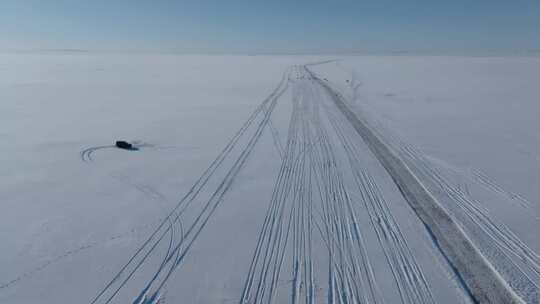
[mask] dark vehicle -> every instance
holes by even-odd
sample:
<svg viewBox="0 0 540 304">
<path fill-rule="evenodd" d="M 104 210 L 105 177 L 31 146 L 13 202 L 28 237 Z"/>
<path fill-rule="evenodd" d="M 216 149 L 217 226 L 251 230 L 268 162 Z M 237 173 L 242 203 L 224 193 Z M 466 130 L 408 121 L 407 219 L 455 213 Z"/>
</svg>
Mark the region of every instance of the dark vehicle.
<svg viewBox="0 0 540 304">
<path fill-rule="evenodd" d="M 116 141 L 115 146 L 122 149 L 133 150 L 134 148 L 132 144 L 125 141 Z"/>
</svg>

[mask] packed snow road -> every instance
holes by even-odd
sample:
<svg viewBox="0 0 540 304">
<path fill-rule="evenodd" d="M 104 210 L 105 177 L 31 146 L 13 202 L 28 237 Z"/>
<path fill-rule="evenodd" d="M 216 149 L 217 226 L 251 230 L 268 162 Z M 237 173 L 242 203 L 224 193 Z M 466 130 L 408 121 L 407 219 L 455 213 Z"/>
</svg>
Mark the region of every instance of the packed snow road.
<svg viewBox="0 0 540 304">
<path fill-rule="evenodd" d="M 276 87 L 238 123 L 239 129 L 231 133 L 204 169 L 195 165 L 184 185 L 163 186 L 164 181 L 138 180 L 136 174 L 112 172 L 109 167 L 134 166 L 125 159 L 138 161 L 154 152 L 155 158 L 141 165 L 142 171 L 162 165 L 164 169 L 156 175 L 156 180 L 168 173 L 174 177 L 177 161 L 163 161 L 163 153 L 178 153 L 164 145 L 137 141 L 138 151 L 121 151 L 104 142 L 85 145 L 74 158 L 88 179 L 94 174 L 107 182 L 96 186 L 99 192 L 113 186 L 115 192 L 130 191 L 148 205 L 122 205 L 122 198 L 93 195 L 88 210 L 101 201 L 109 203 L 94 208 L 105 217 L 110 213 L 114 221 L 132 223 L 121 233 L 106 226 L 101 242 L 94 239 L 64 251 L 52 258 L 29 263 L 30 267 L 0 282 L 0 298 L 15 303 L 34 303 L 41 293 L 45 302 L 110 303 L 154 304 L 161 303 L 534 303 L 540 303 L 540 257 L 531 243 L 515 230 L 515 225 L 499 218 L 490 205 L 484 202 L 487 193 L 526 213 L 529 221 L 539 221 L 534 204 L 522 196 L 506 189 L 482 171 L 459 168 L 426 154 L 392 130 L 369 106 L 355 100 L 363 88 L 353 80 L 344 82 L 325 74 L 325 68 L 342 63 L 326 59 L 307 64 L 287 67 Z M 45 283 L 39 273 L 50 274 L 56 266 L 71 279 L 64 281 L 52 279 Z M 24 288 L 28 281 L 43 288 L 26 297 Z M 69 268 L 70 260 L 77 261 L 77 267 Z M 222 119 L 227 114 L 217 113 L 215 119 Z M 207 125 L 220 126 L 218 122 L 208 121 Z"/>
</svg>

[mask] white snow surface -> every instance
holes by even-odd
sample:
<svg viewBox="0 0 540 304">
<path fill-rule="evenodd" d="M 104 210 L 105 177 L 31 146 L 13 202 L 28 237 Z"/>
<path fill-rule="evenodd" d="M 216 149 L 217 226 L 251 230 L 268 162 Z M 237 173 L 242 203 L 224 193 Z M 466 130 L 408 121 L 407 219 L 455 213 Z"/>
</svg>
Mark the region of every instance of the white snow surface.
<svg viewBox="0 0 540 304">
<path fill-rule="evenodd" d="M 538 80 L 540 76 L 540 57 L 344 56 L 237 56 L 33 53 L 0 55 L 0 303 L 257 303 L 270 300 L 274 303 L 368 302 L 373 303 L 471 303 L 470 292 L 384 168 L 332 102 L 331 96 L 305 72 L 303 64 L 316 63 L 308 68 L 335 88 L 361 115 L 365 115 L 426 186 L 519 297 L 530 303 L 540 303 L 540 202 L 540 136 Z M 188 192 L 256 110 L 257 115 L 176 223 L 166 218 Z M 132 141 L 139 150 L 130 152 L 111 147 L 117 139 Z M 155 230 L 165 236 L 152 250 L 143 245 Z M 289 197 L 272 199 L 274 194 L 290 187 Z M 144 249 L 131 264 L 127 263 L 140 247 Z M 136 266 L 147 249 L 151 252 Z"/>
</svg>

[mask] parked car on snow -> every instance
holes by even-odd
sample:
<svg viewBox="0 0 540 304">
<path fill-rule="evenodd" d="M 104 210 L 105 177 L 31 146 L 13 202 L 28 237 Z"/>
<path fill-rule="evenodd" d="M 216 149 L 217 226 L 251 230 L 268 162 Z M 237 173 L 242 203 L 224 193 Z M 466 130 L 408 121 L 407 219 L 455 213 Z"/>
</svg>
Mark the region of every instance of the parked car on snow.
<svg viewBox="0 0 540 304">
<path fill-rule="evenodd" d="M 132 150 L 133 149 L 133 145 L 132 144 L 125 141 L 116 141 L 115 145 L 119 148 L 124 149 Z"/>
</svg>

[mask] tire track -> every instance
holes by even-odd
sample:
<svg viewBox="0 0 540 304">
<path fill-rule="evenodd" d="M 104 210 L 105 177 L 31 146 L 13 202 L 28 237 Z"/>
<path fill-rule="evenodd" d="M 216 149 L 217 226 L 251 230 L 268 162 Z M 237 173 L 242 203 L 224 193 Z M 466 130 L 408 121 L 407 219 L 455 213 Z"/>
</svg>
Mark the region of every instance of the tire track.
<svg viewBox="0 0 540 304">
<path fill-rule="evenodd" d="M 271 267 L 276 268 L 278 264 L 278 258 L 282 242 L 283 221 L 283 217 L 285 210 L 285 202 L 290 193 L 292 182 L 295 178 L 297 174 L 297 162 L 295 157 L 298 143 L 298 96 L 297 91 L 293 86 L 293 109 L 289 125 L 288 137 L 281 167 L 276 180 L 268 209 L 257 243 L 240 300 L 240 303 L 259 303 L 263 301 L 265 290 L 264 286 L 266 282 Z M 253 290 L 256 276 L 258 283 L 255 290 Z"/>
<path fill-rule="evenodd" d="M 486 189 L 492 193 L 501 197 L 525 210 L 528 216 L 533 217 L 536 221 L 540 221 L 540 217 L 537 212 L 533 207 L 533 203 L 528 200 L 521 195 L 517 193 L 507 190 L 486 174 L 480 170 L 474 168 L 462 169 L 451 165 L 441 160 L 424 157 L 424 161 L 429 163 L 430 166 L 437 167 L 453 172 L 461 176 L 461 175 Z M 416 155 L 417 155 L 421 152 L 415 151 Z M 471 196 L 469 192 L 466 192 L 468 196 Z M 410 146 L 408 150 L 411 150 Z"/>
<path fill-rule="evenodd" d="M 103 146 L 98 146 L 87 148 L 81 151 L 80 154 L 81 160 L 86 163 L 93 162 L 93 160 L 92 156 L 95 151 L 112 148 L 116 148 L 115 147 L 114 145 L 101 145 Z"/>
<path fill-rule="evenodd" d="M 435 303 L 433 296 L 428 283 L 394 217 L 391 212 L 389 207 L 374 179 L 363 167 L 357 156 L 361 154 L 360 149 L 355 145 L 351 135 L 346 136 L 345 127 L 343 123 L 345 117 L 339 116 L 326 107 L 326 112 L 345 151 L 357 185 L 360 191 L 361 197 L 365 208 L 368 212 L 371 223 L 377 235 L 379 243 L 382 247 L 398 288 L 402 303 Z"/>
<path fill-rule="evenodd" d="M 148 291 L 161 274 L 166 264 L 171 263 L 169 270 L 159 284 L 154 294 L 158 293 L 183 259 L 217 207 L 222 200 L 225 194 L 230 188 L 235 177 L 242 167 L 248 156 L 251 151 L 260 137 L 267 123 L 271 113 L 277 102 L 278 97 L 282 94 L 278 94 L 277 98 L 272 99 L 271 107 L 264 114 L 265 116 L 259 124 L 257 130 L 231 168 L 214 193 L 204 206 L 202 210 L 185 234 L 185 238 L 187 245 L 183 248 L 184 242 L 178 243 L 164 262 L 158 269 L 151 280 L 148 282 L 146 287 L 142 289 L 140 297 L 147 293 Z M 113 295 L 114 296 L 117 292 L 127 281 L 127 278 Z M 111 297 L 108 301 L 113 300 Z"/>
<path fill-rule="evenodd" d="M 464 226 L 471 235 L 482 245 L 481 249 L 489 255 L 491 259 L 498 262 L 496 266 L 503 271 L 504 275 L 512 279 L 509 283 L 528 301 L 533 303 L 540 300 L 540 256 L 526 245 L 510 228 L 494 219 L 487 209 L 481 207 L 481 203 L 470 197 L 465 191 L 454 186 L 433 167 L 429 163 L 425 158 L 411 147 L 402 149 L 413 161 L 422 175 L 443 192 L 454 204 L 444 204 L 448 209 Z"/>
<path fill-rule="evenodd" d="M 104 299 L 104 303 L 110 303 L 135 273 L 153 253 L 166 235 L 171 229 L 170 225 L 165 224 L 172 220 L 173 225 L 178 225 L 181 216 L 195 199 L 205 186 L 216 171 L 223 163 L 241 138 L 262 113 L 262 117 L 254 134 L 247 145 L 241 152 L 229 171 L 212 196 L 207 202 L 200 213 L 184 234 L 182 241 L 175 245 L 173 249 L 168 252 L 163 262 L 136 299 L 148 298 L 146 295 L 162 273 L 166 265 L 170 263 L 170 268 L 150 298 L 157 294 L 180 263 L 187 252 L 231 186 L 234 179 L 242 167 L 251 151 L 257 142 L 268 121 L 269 116 L 279 98 L 287 88 L 288 72 L 285 73 L 280 83 L 268 98 L 263 101 L 252 113 L 248 119 L 231 139 L 217 157 L 203 173 L 191 188 L 172 210 L 157 228 L 120 269 L 117 273 L 93 299 L 90 303 L 97 303 L 99 299 Z M 110 290 L 115 283 L 119 283 L 115 289 Z M 123 280 L 119 280 L 123 274 L 127 274 Z M 266 104 L 273 105 L 266 110 Z M 105 297 L 106 293 L 110 293 L 109 297 Z M 182 245 L 187 242 L 186 246 Z"/>
<path fill-rule="evenodd" d="M 464 280 L 477 301 L 489 303 L 497 303 L 501 301 L 509 303 L 523 303 L 523 301 L 493 267 L 493 266 L 478 249 L 437 200 L 426 188 L 406 164 L 371 128 L 366 122 L 359 119 L 349 107 L 342 97 L 334 92 L 332 88 L 311 74 L 328 93 L 336 105 L 350 122 L 391 176 L 406 199 L 424 223 L 451 264 L 459 273 Z"/>
<path fill-rule="evenodd" d="M 471 169 L 472 176 L 474 177 L 476 181 L 492 191 L 505 197 L 512 201 L 517 201 L 521 206 L 530 211 L 532 211 L 532 203 L 530 202 L 522 196 L 516 193 L 511 192 L 506 190 L 487 175 L 481 171 L 476 169 Z"/>
<path fill-rule="evenodd" d="M 310 92 L 313 102 L 317 107 L 313 120 L 318 136 L 322 138 L 320 160 L 324 165 L 321 171 L 323 177 L 322 186 L 326 204 L 323 208 L 326 212 L 326 221 L 328 226 L 326 239 L 330 240 L 331 246 L 335 244 L 338 254 L 333 254 L 337 259 L 338 271 L 341 275 L 333 274 L 331 289 L 341 291 L 339 295 L 332 291 L 336 298 L 330 301 L 347 302 L 383 303 L 383 301 L 377 286 L 374 272 L 369 259 L 363 234 L 358 224 L 355 209 L 352 205 L 351 199 L 344 184 L 335 152 L 333 148 L 333 144 L 323 126 L 319 108 L 322 103 L 320 94 L 314 92 L 315 88 L 312 84 Z"/>
<path fill-rule="evenodd" d="M 94 152 L 101 150 L 115 148 L 117 147 L 114 145 L 100 145 L 102 146 L 97 146 L 91 147 L 84 149 L 80 152 L 80 157 L 83 162 L 89 163 L 94 161 L 93 156 Z M 133 147 L 130 151 L 137 151 L 142 148 L 146 147 L 150 147 L 154 148 L 156 146 L 154 145 L 138 141 L 134 141 L 131 143 Z M 160 148 L 162 147 L 158 147 L 156 148 Z"/>
<path fill-rule="evenodd" d="M 225 195 L 232 185 L 234 179 L 242 167 L 261 135 L 264 129 L 267 124 L 273 109 L 277 102 L 277 98 L 275 98 L 265 115 L 264 119 L 260 122 L 257 130 L 250 140 L 246 148 L 242 152 L 239 158 L 238 158 L 229 172 L 216 191 L 205 206 L 202 213 L 197 218 L 190 228 L 186 231 L 186 238 L 188 239 L 191 235 L 192 231 L 196 231 L 193 236 L 184 249 L 180 252 L 182 242 L 176 246 L 172 252 L 177 256 L 169 271 L 158 287 L 156 292 L 158 292 L 166 282 L 172 273 L 178 266 L 194 242 Z M 167 262 L 171 261 L 172 255 L 170 257 Z M 155 274 L 159 274 L 160 270 Z M 149 285 L 154 282 L 152 280 Z"/>
</svg>

